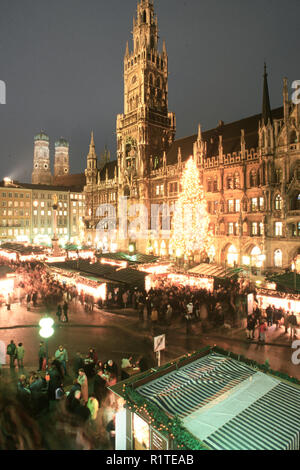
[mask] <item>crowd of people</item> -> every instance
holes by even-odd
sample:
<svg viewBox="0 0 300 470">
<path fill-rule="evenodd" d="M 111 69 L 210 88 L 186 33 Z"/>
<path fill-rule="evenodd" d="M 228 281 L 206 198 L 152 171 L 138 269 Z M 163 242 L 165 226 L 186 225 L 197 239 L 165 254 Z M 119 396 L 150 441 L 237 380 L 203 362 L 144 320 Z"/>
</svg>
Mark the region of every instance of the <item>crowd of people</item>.
<svg viewBox="0 0 300 470">
<path fill-rule="evenodd" d="M 104 361 L 99 360 L 96 350 L 92 346 L 86 354 L 76 353 L 75 357 L 69 362 L 69 356 L 65 347 L 60 345 L 47 365 L 45 361 L 46 356 L 45 345 L 41 340 L 37 360 L 38 366 L 37 370 L 26 373 L 23 363 L 18 362 L 18 378 L 16 394 L 17 402 L 21 405 L 31 418 L 39 420 L 42 415 L 55 416 L 62 415 L 67 422 L 72 424 L 73 428 L 87 431 L 91 438 L 87 446 L 93 448 L 114 448 L 115 415 L 119 405 L 115 395 L 108 388 L 114 385 L 123 377 L 124 365 L 126 361 L 126 370 L 139 362 L 132 364 L 132 357 L 124 358 L 119 366 L 111 359 Z M 10 358 L 10 369 L 16 368 L 17 348 L 13 339 L 7 346 L 7 353 Z M 140 357 L 141 371 L 146 370 L 148 366 L 144 357 Z M 69 446 L 76 446 L 76 442 L 69 437 Z"/>
<path fill-rule="evenodd" d="M 17 387 L 15 391 L 16 401 L 31 418 L 40 421 L 45 415 L 51 418 L 53 427 L 60 426 L 67 427 L 68 431 L 67 441 L 70 448 L 78 448 L 78 434 L 86 433 L 89 437 L 87 441 L 80 442 L 79 447 L 95 449 L 114 448 L 115 418 L 119 405 L 115 395 L 108 389 L 119 381 L 128 377 L 126 371 L 134 368 L 139 372 L 148 370 L 150 363 L 145 356 L 141 356 L 133 363 L 132 355 L 122 359 L 119 365 L 112 359 L 104 361 L 99 359 L 96 349 L 91 347 L 85 355 L 78 351 L 73 358 L 69 359 L 68 351 L 63 345 L 59 345 L 47 365 L 47 360 L 45 343 L 41 341 L 38 348 L 37 369 L 33 371 L 27 371 L 24 367 L 24 363 L 20 360 L 18 351 L 23 351 L 24 359 L 24 349 L 21 343 L 16 347 L 15 341 L 11 340 L 6 349 L 6 353 L 9 357 L 10 370 L 14 372 L 18 366 L 18 374 L 13 375 L 18 378 Z M 51 446 L 59 444 L 51 442 Z M 60 421 L 63 416 L 63 423 Z"/>
<path fill-rule="evenodd" d="M 273 305 L 269 305 L 264 312 L 256 305 L 252 313 L 247 316 L 247 326 L 246 331 L 248 340 L 258 340 L 258 342 L 264 344 L 266 341 L 266 336 L 269 328 L 275 325 L 275 329 L 278 330 L 284 327 L 284 334 L 288 334 L 288 330 L 290 329 L 290 340 L 297 338 L 297 329 L 298 327 L 297 318 L 294 312 L 286 311 L 282 308 L 277 308 Z M 257 339 L 256 337 L 256 330 L 257 332 Z"/>
</svg>

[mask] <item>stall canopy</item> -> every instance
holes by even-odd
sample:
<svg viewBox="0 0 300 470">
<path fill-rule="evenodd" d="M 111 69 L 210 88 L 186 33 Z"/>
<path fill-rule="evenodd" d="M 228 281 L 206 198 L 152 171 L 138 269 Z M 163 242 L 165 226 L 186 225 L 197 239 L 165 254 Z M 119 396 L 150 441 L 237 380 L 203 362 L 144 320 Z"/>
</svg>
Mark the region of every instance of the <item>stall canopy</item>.
<svg viewBox="0 0 300 470">
<path fill-rule="evenodd" d="M 136 394 L 168 417 L 169 421 L 179 417 L 185 429 L 199 441 L 214 450 L 298 450 L 300 446 L 300 387 L 286 382 L 270 374 L 265 373 L 243 362 L 211 350 L 207 354 L 184 360 L 180 359 L 173 362 L 171 367 L 148 371 L 148 376 L 142 375 L 128 381 L 130 387 L 135 390 Z M 124 394 L 126 381 L 110 388 L 114 393 L 126 399 Z"/>
<path fill-rule="evenodd" d="M 60 269 L 66 271 L 70 271 L 77 272 L 81 275 L 93 276 L 93 278 L 101 278 L 101 280 L 116 282 L 120 284 L 128 286 L 144 288 L 145 284 L 145 278 L 148 274 L 131 268 L 119 269 L 117 266 L 105 265 L 98 263 L 92 264 L 84 260 L 79 260 L 77 261 L 68 261 L 48 264 L 49 267 Z"/>
<path fill-rule="evenodd" d="M 189 270 L 188 272 L 192 274 L 198 274 L 210 276 L 220 279 L 231 278 L 235 276 L 236 276 L 244 270 L 241 268 L 225 268 L 219 265 L 203 263 Z"/>
<path fill-rule="evenodd" d="M 277 285 L 277 289 L 282 291 L 283 290 L 289 291 L 298 292 L 300 293 L 300 274 L 293 273 L 291 272 L 292 273 L 287 273 L 279 275 L 275 275 L 269 278 L 270 281 L 276 283 Z"/>
<path fill-rule="evenodd" d="M 7 252 L 16 253 L 21 256 L 28 256 L 32 254 L 36 255 L 45 253 L 45 249 L 44 247 L 40 247 L 28 245 L 25 245 L 17 243 L 5 243 L 0 246 L 0 249 Z"/>
<path fill-rule="evenodd" d="M 123 261 L 127 261 L 129 265 L 130 264 L 143 264 L 152 263 L 156 262 L 160 258 L 149 255 L 142 254 L 136 253 L 138 254 L 132 254 L 124 252 L 117 252 L 119 253 L 100 254 L 96 254 L 96 257 L 100 259 L 104 258 L 110 260 Z"/>
<path fill-rule="evenodd" d="M 83 246 L 78 245 L 74 244 L 66 244 L 64 247 L 65 250 L 68 251 L 74 251 L 78 250 L 79 251 L 91 251 L 91 247 L 83 245 Z"/>
</svg>

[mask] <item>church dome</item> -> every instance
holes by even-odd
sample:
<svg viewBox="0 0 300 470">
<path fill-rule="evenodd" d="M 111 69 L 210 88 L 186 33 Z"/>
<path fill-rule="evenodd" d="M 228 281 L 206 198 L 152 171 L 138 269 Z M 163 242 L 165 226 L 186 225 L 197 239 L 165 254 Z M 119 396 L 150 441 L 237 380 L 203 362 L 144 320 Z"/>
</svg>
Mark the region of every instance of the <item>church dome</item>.
<svg viewBox="0 0 300 470">
<path fill-rule="evenodd" d="M 49 136 L 43 131 L 42 131 L 34 137 L 35 142 L 36 141 L 40 140 L 49 142 Z"/>
<path fill-rule="evenodd" d="M 65 147 L 69 148 L 69 144 L 67 140 L 61 137 L 58 141 L 55 142 L 55 147 Z"/>
</svg>

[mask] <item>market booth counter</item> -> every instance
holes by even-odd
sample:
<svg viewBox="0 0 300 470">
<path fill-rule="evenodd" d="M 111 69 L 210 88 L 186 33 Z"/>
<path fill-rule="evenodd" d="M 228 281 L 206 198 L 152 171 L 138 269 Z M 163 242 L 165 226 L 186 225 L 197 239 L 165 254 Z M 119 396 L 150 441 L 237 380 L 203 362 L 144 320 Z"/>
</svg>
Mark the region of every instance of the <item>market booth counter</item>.
<svg viewBox="0 0 300 470">
<path fill-rule="evenodd" d="M 300 381 L 271 370 L 268 364 L 261 365 L 241 356 L 220 349 L 208 347 L 198 352 L 186 355 L 173 362 L 130 378 L 109 388 L 123 403 L 116 416 L 116 450 L 296 450 L 300 450 Z"/>
<path fill-rule="evenodd" d="M 283 308 L 286 312 L 292 312 L 296 315 L 298 324 L 300 327 L 300 294 L 283 292 L 278 291 L 270 289 L 261 288 L 256 290 L 256 300 L 257 298 L 259 308 L 265 311 L 269 305 L 273 306 L 277 309 Z M 253 303 L 254 299 L 253 294 L 248 294 L 248 312 L 252 313 L 253 309 Z"/>
<path fill-rule="evenodd" d="M 12 297 L 14 292 L 16 275 L 14 269 L 4 265 L 5 266 L 0 266 L 0 306 L 7 303 L 8 301 L 8 297 L 10 296 Z"/>
</svg>

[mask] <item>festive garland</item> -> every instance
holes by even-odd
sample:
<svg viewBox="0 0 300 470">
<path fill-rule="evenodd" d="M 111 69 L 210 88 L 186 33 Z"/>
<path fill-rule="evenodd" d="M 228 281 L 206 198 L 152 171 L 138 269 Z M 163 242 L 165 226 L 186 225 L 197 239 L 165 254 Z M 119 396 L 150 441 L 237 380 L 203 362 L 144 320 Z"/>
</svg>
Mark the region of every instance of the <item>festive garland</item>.
<svg viewBox="0 0 300 470">
<path fill-rule="evenodd" d="M 149 424 L 153 428 L 164 435 L 171 437 L 176 443 L 182 443 L 177 445 L 177 448 L 183 450 L 210 450 L 204 443 L 194 437 L 191 433 L 186 430 L 181 421 L 177 416 L 171 419 L 155 405 L 151 403 L 130 387 L 130 385 L 123 384 L 123 396 L 126 402 L 126 406 L 130 411 L 146 416 Z"/>
</svg>

